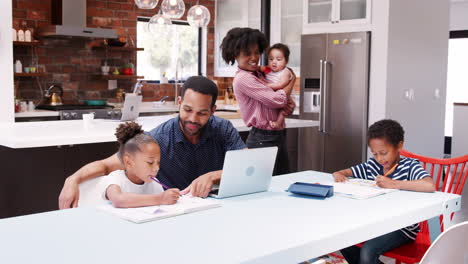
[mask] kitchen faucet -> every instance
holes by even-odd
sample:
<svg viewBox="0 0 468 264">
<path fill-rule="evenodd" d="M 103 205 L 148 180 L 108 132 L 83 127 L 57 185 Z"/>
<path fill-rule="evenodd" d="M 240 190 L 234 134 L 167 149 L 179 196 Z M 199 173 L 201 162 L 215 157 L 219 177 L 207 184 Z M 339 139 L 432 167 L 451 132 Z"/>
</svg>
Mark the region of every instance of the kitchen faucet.
<svg viewBox="0 0 468 264">
<path fill-rule="evenodd" d="M 179 65 L 180 63 L 181 71 L 181 77 L 182 75 L 183 77 L 182 72 L 184 66 L 182 62 L 178 57 L 176 61 L 175 74 L 175 100 L 174 104 L 177 105 L 178 105 L 178 75 Z"/>
<path fill-rule="evenodd" d="M 159 101 L 159 102 L 163 103 L 167 102 L 165 101 L 171 97 L 168 96 L 163 96 Z"/>
<path fill-rule="evenodd" d="M 141 88 L 146 82 L 142 80 L 138 80 L 135 84 L 134 86 L 133 93 L 137 95 L 141 94 Z"/>
</svg>

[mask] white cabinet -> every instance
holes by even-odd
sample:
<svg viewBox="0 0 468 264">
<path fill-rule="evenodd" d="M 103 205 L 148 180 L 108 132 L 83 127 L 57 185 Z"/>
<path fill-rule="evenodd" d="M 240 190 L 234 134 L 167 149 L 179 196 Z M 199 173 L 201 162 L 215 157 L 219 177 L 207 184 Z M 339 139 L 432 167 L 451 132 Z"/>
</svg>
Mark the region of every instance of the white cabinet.
<svg viewBox="0 0 468 264">
<path fill-rule="evenodd" d="M 288 45 L 290 53 L 288 66 L 292 68 L 297 75 L 299 75 L 300 59 L 300 49 L 302 29 L 303 13 L 302 1 L 278 0 L 272 0 L 271 3 L 270 46 L 276 43 L 282 43 Z"/>
<path fill-rule="evenodd" d="M 303 34 L 322 33 L 356 31 L 363 31 L 370 30 L 371 20 L 371 0 L 303 0 L 303 9 L 304 13 L 303 22 Z"/>
<path fill-rule="evenodd" d="M 261 25 L 260 21 L 261 13 L 261 0 L 216 0 L 215 42 L 214 53 L 215 58 L 214 65 L 214 75 L 220 77 L 233 77 L 237 69 L 237 64 L 229 65 L 223 61 L 220 48 L 222 41 L 228 31 L 235 27 L 249 27 L 259 29 Z"/>
</svg>

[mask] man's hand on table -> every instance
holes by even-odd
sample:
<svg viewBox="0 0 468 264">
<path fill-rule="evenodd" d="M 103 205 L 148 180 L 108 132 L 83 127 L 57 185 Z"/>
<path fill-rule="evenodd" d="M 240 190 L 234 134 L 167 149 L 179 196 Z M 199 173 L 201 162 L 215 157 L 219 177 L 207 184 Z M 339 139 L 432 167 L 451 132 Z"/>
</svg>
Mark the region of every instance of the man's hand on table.
<svg viewBox="0 0 468 264">
<path fill-rule="evenodd" d="M 192 196 L 199 197 L 207 197 L 212 188 L 213 184 L 218 181 L 219 181 L 221 175 L 221 171 L 213 171 L 200 176 L 196 179 L 185 189 L 181 191 L 181 195 L 189 194 L 189 192 Z"/>
<path fill-rule="evenodd" d="M 79 192 L 79 184 L 70 178 L 67 178 L 61 191 L 59 198 L 59 209 L 75 208 L 78 206 Z"/>
</svg>

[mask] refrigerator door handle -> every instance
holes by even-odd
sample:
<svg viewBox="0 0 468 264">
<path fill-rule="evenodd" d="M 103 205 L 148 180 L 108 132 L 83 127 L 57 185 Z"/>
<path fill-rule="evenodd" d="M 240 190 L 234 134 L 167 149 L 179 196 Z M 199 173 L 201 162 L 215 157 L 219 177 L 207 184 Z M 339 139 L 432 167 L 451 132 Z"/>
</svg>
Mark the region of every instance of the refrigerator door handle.
<svg viewBox="0 0 468 264">
<path fill-rule="evenodd" d="M 323 84 L 322 86 L 323 90 L 321 94 L 321 115 L 323 122 L 321 120 L 322 131 L 325 135 L 328 131 L 327 130 L 327 119 L 328 99 L 328 69 L 329 65 L 331 65 L 327 60 L 323 60 Z"/>
<path fill-rule="evenodd" d="M 323 116 L 324 108 L 323 110 L 324 103 L 323 105 L 324 93 L 324 81 L 323 70 L 324 60 L 320 60 L 320 71 L 319 76 L 320 80 L 319 84 L 320 96 L 319 104 L 320 108 L 319 119 L 319 126 L 318 130 L 319 132 L 323 132 Z"/>
</svg>

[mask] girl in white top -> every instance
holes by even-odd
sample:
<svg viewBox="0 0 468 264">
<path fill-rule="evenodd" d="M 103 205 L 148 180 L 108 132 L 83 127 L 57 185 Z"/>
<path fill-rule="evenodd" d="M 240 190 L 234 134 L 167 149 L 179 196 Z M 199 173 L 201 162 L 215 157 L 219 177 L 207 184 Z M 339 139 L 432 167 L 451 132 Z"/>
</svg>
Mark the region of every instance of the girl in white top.
<svg viewBox="0 0 468 264">
<path fill-rule="evenodd" d="M 115 134 L 120 145 L 118 156 L 125 169 L 112 172 L 106 178 L 106 185 L 104 193 L 105 199 L 110 200 L 114 207 L 125 208 L 147 206 L 176 203 L 180 195 L 179 189 L 169 189 L 164 191 L 161 185 L 151 179 L 156 177 L 160 164 L 160 150 L 159 146 L 153 137 L 144 133 L 140 125 L 134 122 L 129 122 L 118 126 Z"/>
<path fill-rule="evenodd" d="M 287 67 L 290 51 L 287 45 L 277 43 L 269 48 L 268 53 L 268 66 L 263 69 L 266 75 L 266 80 L 268 81 L 267 86 L 271 88 L 276 91 L 277 90 L 282 89 L 289 84 L 292 77 L 291 71 Z M 274 128 L 280 128 L 282 125 L 286 116 L 285 112 L 281 110 L 276 121 L 270 121 L 270 125 Z"/>
</svg>

